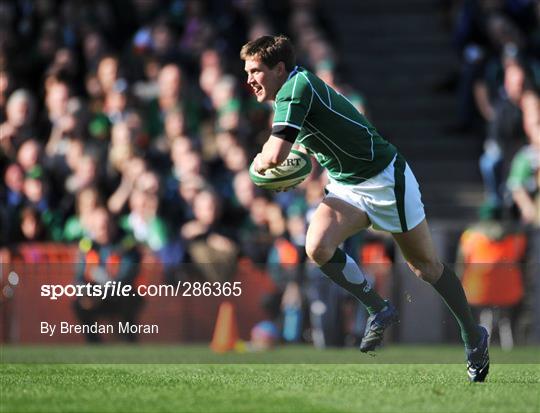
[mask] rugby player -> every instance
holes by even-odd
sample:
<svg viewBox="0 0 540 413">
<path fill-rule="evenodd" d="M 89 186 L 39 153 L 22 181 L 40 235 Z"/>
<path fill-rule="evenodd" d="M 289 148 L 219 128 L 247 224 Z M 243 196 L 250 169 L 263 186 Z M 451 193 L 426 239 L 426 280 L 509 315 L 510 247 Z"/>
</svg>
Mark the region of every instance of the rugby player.
<svg viewBox="0 0 540 413">
<path fill-rule="evenodd" d="M 440 261 L 436 253 L 425 216 L 419 186 L 410 168 L 394 146 L 381 137 L 373 126 L 354 107 L 347 99 L 305 68 L 296 65 L 294 48 L 288 37 L 282 36 L 263 36 L 244 45 L 240 53 L 247 76 L 247 82 L 259 102 L 273 101 L 274 113 L 271 135 L 254 161 L 254 168 L 261 173 L 282 163 L 287 157 L 294 144 L 313 156 L 328 172 L 327 194 L 312 217 L 307 233 L 306 254 L 319 266 L 323 273 L 358 299 L 370 314 L 360 348 L 362 352 L 372 351 L 382 342 L 384 330 L 398 321 L 397 311 L 391 303 L 379 296 L 369 284 L 361 269 L 339 246 L 348 237 L 368 227 L 390 232 L 400 248 L 411 270 L 423 280 L 431 284 L 441 296 L 457 320 L 465 346 L 469 379 L 474 382 L 484 381 L 489 369 L 488 336 L 487 330 L 475 323 L 461 284 L 452 269 Z"/>
</svg>

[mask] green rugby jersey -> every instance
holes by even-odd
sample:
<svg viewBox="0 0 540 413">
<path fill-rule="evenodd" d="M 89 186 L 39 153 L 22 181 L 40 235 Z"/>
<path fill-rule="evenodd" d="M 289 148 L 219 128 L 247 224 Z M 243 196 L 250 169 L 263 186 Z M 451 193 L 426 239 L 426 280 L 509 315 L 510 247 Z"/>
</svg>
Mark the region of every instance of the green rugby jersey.
<svg viewBox="0 0 540 413">
<path fill-rule="evenodd" d="M 299 131 L 295 142 L 306 148 L 328 172 L 332 179 L 347 184 L 357 184 L 376 175 L 386 168 L 397 153 L 396 148 L 381 137 L 373 126 L 354 107 L 347 99 L 316 76 L 302 67 L 296 66 L 277 94 L 274 106 L 273 131 L 285 127 L 291 127 Z"/>
</svg>

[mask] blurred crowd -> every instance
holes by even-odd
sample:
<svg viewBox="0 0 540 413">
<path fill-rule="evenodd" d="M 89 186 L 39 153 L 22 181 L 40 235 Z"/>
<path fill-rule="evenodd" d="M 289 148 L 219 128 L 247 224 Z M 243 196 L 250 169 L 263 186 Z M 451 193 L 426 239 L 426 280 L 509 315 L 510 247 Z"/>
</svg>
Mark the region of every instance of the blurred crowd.
<svg viewBox="0 0 540 413">
<path fill-rule="evenodd" d="M 129 282 L 135 282 L 139 247 L 151 251 L 165 265 L 165 283 L 183 277 L 178 264 L 187 263 L 205 280 L 220 281 L 233 276 L 238 257 L 246 257 L 261 267 L 303 262 L 305 233 L 310 214 L 324 195 L 325 177 L 319 169 L 295 191 L 276 193 L 258 190 L 249 179 L 248 166 L 271 132 L 272 109 L 267 105 L 259 104 L 248 89 L 239 50 L 244 43 L 265 34 L 287 33 L 296 44 L 298 63 L 308 67 L 351 99 L 363 112 L 363 98 L 339 81 L 336 75 L 337 55 L 332 30 L 317 0 L 284 0 L 269 2 L 246 0 L 226 2 L 215 0 L 127 0 L 82 2 L 77 0 L 0 1 L 0 170 L 2 174 L 0 220 L 0 245 L 14 250 L 19 243 L 50 241 L 62 243 L 79 243 L 80 265 L 75 279 L 79 282 L 103 283 L 104 270 Z M 302 272 L 279 270 L 272 271 L 278 290 L 263 305 L 271 318 L 277 317 L 287 302 L 300 312 Z M 124 306 L 107 308 L 83 298 L 76 303 L 76 312 L 82 322 Z"/>
<path fill-rule="evenodd" d="M 277 196 L 256 190 L 246 172 L 254 154 L 270 133 L 271 109 L 255 101 L 245 86 L 243 67 L 238 54 L 243 43 L 264 34 L 287 32 L 295 39 L 300 62 L 313 68 L 333 84 L 335 56 L 329 27 L 315 1 L 279 1 L 275 2 L 239 1 L 229 2 L 190 0 L 132 0 L 81 2 L 73 0 L 0 1 L 0 100 L 2 196 L 0 243 L 6 245 L 24 241 L 58 241 L 73 242 L 92 235 L 92 213 L 99 207 L 105 207 L 112 215 L 117 226 L 169 262 L 219 254 L 247 254 L 257 262 L 264 262 L 274 239 L 286 232 L 290 206 L 298 204 L 296 210 L 304 211 L 321 196 L 323 183 L 317 175 L 295 193 Z"/>
<path fill-rule="evenodd" d="M 519 216 L 522 222 L 540 227 L 539 167 L 540 163 L 540 2 L 536 0 L 446 0 L 446 4 L 455 47 L 461 61 L 457 90 L 459 99 L 457 131 L 474 130 L 485 136 L 483 155 L 478 159 L 486 193 L 486 200 L 480 212 L 484 216 L 500 215 L 504 211 L 515 209 L 515 216 Z"/>
<path fill-rule="evenodd" d="M 460 68 L 453 81 L 458 98 L 457 123 L 451 131 L 483 137 L 483 150 L 479 160 L 479 167 L 485 188 L 485 199 L 479 211 L 479 221 L 470 224 L 460 236 L 456 261 L 468 299 L 480 321 L 490 332 L 493 338 L 495 332 L 502 347 L 510 350 L 515 341 L 534 334 L 538 321 L 533 314 L 537 313 L 538 294 L 540 282 L 538 270 L 540 243 L 540 0 L 445 0 L 448 26 L 453 32 L 454 47 L 460 61 Z"/>
</svg>

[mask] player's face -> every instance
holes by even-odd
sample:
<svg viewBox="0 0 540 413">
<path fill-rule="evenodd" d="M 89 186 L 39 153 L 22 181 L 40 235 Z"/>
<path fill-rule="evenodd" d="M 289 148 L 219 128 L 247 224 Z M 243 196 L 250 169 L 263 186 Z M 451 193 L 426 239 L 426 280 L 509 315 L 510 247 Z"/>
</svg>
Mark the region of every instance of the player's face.
<svg viewBox="0 0 540 413">
<path fill-rule="evenodd" d="M 248 85 L 252 88 L 258 102 L 261 102 L 275 99 L 276 95 L 283 83 L 284 69 L 283 63 L 278 63 L 274 68 L 270 68 L 258 59 L 254 58 L 245 60 L 245 70 L 248 76 L 247 81 Z"/>
</svg>

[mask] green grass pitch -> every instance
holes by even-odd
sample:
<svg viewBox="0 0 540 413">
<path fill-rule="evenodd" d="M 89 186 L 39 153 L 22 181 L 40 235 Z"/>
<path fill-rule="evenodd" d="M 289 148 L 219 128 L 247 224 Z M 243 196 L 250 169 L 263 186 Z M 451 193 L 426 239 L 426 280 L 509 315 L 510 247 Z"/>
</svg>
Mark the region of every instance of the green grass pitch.
<svg viewBox="0 0 540 413">
<path fill-rule="evenodd" d="M 284 347 L 269 352 L 216 355 L 203 346 L 112 346 L 90 347 L 13 347 L 3 346 L 1 352 L 0 412 L 271 412 L 509 412 L 540 412 L 540 369 L 538 348 L 522 348 L 506 353 L 492 349 L 492 370 L 487 382 L 482 384 L 467 383 L 461 348 L 452 346 L 412 347 L 394 346 L 381 350 L 374 358 L 352 350 L 317 350 L 303 346 Z"/>
</svg>

